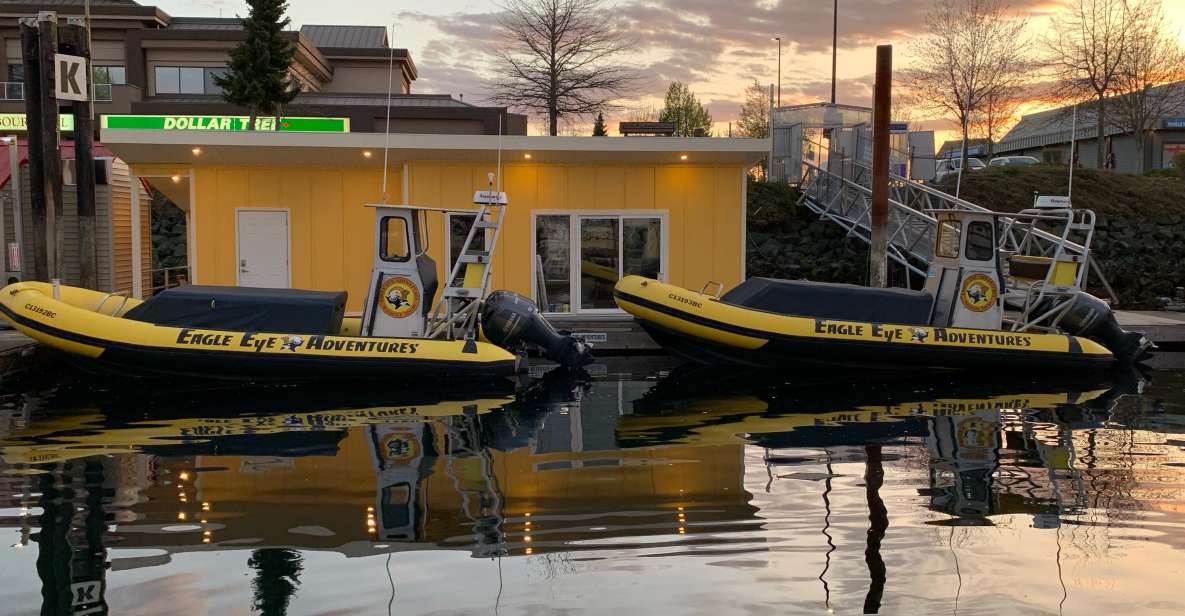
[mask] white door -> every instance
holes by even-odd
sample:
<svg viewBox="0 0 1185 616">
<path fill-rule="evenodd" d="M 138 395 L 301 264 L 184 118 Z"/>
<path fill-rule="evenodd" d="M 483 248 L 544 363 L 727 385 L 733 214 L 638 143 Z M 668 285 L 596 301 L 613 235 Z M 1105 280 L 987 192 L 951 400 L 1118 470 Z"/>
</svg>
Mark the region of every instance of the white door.
<svg viewBox="0 0 1185 616">
<path fill-rule="evenodd" d="M 288 211 L 245 209 L 237 211 L 238 253 L 238 271 L 237 284 L 241 286 L 273 288 L 286 288 L 290 286 L 289 265 L 289 230 Z"/>
</svg>

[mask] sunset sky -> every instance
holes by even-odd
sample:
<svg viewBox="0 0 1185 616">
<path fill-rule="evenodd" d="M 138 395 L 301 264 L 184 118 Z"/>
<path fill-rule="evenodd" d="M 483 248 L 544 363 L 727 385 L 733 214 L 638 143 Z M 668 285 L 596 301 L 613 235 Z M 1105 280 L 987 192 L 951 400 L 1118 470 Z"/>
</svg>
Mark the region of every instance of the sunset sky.
<svg viewBox="0 0 1185 616">
<path fill-rule="evenodd" d="M 607 114 L 611 128 L 633 108 L 660 107 L 663 94 L 672 79 L 687 82 L 708 108 L 720 132 L 737 116 L 744 87 L 755 79 L 766 84 L 776 82 L 777 45 L 770 37 L 782 36 L 782 104 L 826 100 L 830 92 L 831 3 L 821 0 L 610 0 L 605 3 L 628 27 L 639 47 L 626 59 L 643 77 L 631 98 L 621 101 L 622 109 Z M 412 92 L 461 94 L 467 102 L 482 103 L 488 87 L 487 55 L 498 37 L 497 3 L 491 0 L 351 0 L 342 3 L 319 0 L 290 0 L 289 14 L 295 26 L 306 24 L 365 24 L 394 26 L 394 46 L 409 49 L 420 74 Z M 909 40 L 924 30 L 925 17 L 934 0 L 839 0 L 838 102 L 869 105 L 876 43 L 894 43 L 896 68 L 918 61 L 910 55 Z M 246 13 L 245 3 L 237 0 L 164 0 L 154 3 L 173 15 L 231 16 Z M 1061 9 L 1061 0 L 1012 0 L 1012 8 L 1029 16 L 1032 35 L 1039 36 L 1047 32 L 1049 15 Z M 1185 0 L 1164 0 L 1165 10 L 1175 32 L 1185 43 Z M 568 128 L 584 132 L 591 122 L 583 120 Z M 544 123 L 531 120 L 531 134 L 544 130 Z"/>
</svg>

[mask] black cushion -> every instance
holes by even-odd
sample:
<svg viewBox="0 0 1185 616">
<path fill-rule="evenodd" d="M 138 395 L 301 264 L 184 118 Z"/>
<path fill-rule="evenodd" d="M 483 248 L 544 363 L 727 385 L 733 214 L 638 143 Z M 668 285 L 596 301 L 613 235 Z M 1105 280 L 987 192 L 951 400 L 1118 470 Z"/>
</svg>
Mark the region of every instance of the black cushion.
<svg viewBox="0 0 1185 616">
<path fill-rule="evenodd" d="M 326 292 L 291 289 L 271 289 L 242 287 L 188 285 L 162 291 L 127 312 L 123 318 L 161 325 L 235 331 L 251 331 L 275 333 L 300 333 L 334 335 L 340 332 L 347 296 L 346 292 Z"/>
<path fill-rule="evenodd" d="M 787 315 L 844 320 L 916 325 L 928 324 L 933 299 L 927 292 L 896 288 L 880 289 L 844 284 L 781 280 L 764 278 L 750 278 L 721 297 L 723 303 L 769 312 Z"/>
</svg>

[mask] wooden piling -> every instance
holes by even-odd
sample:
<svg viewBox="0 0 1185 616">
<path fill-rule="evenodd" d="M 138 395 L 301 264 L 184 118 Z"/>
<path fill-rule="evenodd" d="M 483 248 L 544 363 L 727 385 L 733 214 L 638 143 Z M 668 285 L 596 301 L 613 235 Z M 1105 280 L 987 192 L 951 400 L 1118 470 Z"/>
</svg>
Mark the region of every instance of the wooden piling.
<svg viewBox="0 0 1185 616">
<path fill-rule="evenodd" d="M 887 286 L 887 259 L 888 239 L 887 232 L 888 212 L 889 146 L 891 107 L 892 45 L 879 45 L 877 49 L 876 74 L 874 97 L 873 122 L 872 198 L 870 216 L 870 255 L 869 286 L 883 288 Z"/>
<path fill-rule="evenodd" d="M 47 271 L 49 280 L 63 279 L 64 209 L 62 203 L 63 188 L 61 158 L 59 146 L 59 114 L 57 100 L 54 96 L 56 71 L 55 64 L 55 55 L 57 51 L 57 15 L 52 12 L 40 12 L 37 18 L 39 45 L 40 102 L 42 146 L 40 150 L 44 172 L 44 195 L 46 214 Z"/>
<path fill-rule="evenodd" d="M 29 245 L 32 256 L 32 269 L 26 268 L 24 274 L 30 274 L 33 280 L 48 280 L 46 234 L 47 213 L 45 194 L 46 187 L 42 153 L 42 144 L 44 133 L 41 112 L 41 97 L 39 35 L 36 18 L 25 18 L 20 25 L 24 73 L 24 94 L 26 117 L 30 204 L 32 241 Z M 21 246 L 25 246 L 26 238 L 17 238 Z M 20 169 L 13 169 L 11 173 L 20 174 Z"/>
<path fill-rule="evenodd" d="M 93 91 L 93 74 L 86 76 L 87 87 L 91 88 L 86 101 L 73 101 L 75 170 L 76 201 L 80 242 L 79 265 L 81 286 L 90 289 L 98 289 L 96 233 L 96 219 L 95 168 L 93 150 L 93 135 L 94 131 L 91 98 Z M 90 68 L 90 53 L 86 28 L 82 24 L 71 23 L 61 29 L 62 51 L 86 58 L 86 68 Z"/>
</svg>

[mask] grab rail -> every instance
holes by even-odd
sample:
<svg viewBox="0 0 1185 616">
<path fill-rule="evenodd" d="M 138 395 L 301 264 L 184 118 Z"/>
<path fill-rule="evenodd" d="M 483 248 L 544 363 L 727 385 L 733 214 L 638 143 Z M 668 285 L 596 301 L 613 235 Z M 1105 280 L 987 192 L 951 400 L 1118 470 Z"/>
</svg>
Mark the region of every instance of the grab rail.
<svg viewBox="0 0 1185 616">
<path fill-rule="evenodd" d="M 126 291 L 119 291 L 106 294 L 99 302 L 95 309 L 95 312 L 102 314 L 102 308 L 111 297 L 122 297 L 123 301 L 119 305 L 112 313 L 111 316 L 118 316 L 130 299 L 130 294 Z"/>
</svg>

